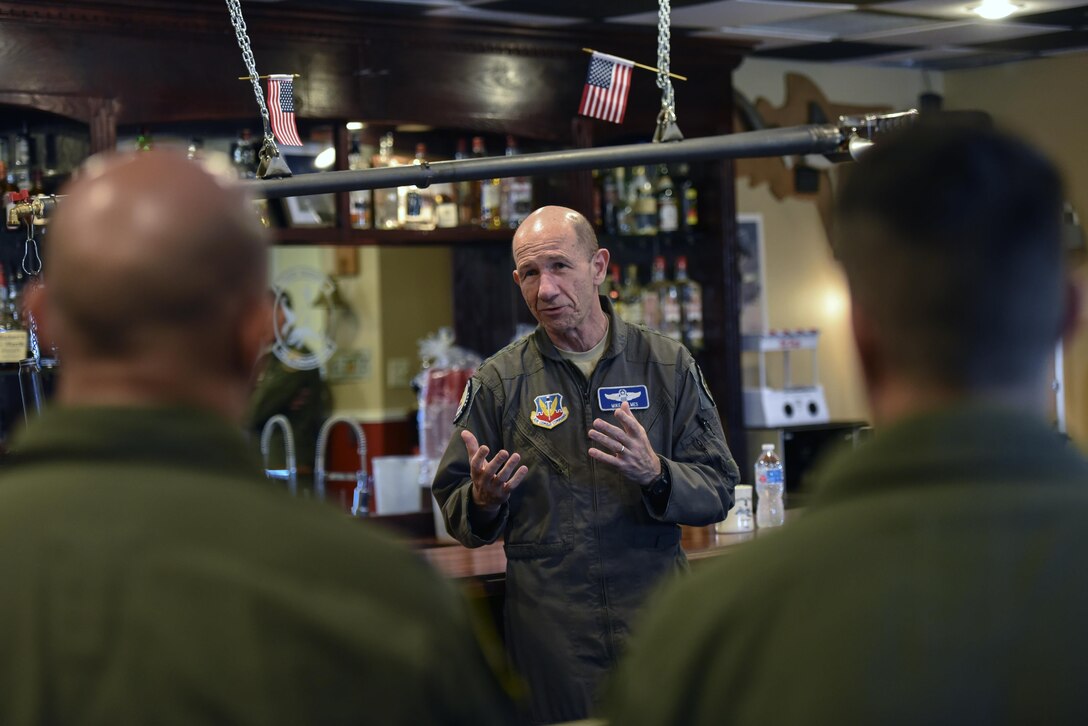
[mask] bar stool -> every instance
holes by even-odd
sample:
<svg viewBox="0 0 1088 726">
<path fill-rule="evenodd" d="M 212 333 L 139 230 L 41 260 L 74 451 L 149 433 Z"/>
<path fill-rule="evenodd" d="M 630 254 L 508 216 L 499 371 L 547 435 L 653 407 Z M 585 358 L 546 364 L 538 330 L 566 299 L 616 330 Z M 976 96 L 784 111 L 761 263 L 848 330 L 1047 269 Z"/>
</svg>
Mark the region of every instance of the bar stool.
<svg viewBox="0 0 1088 726">
<path fill-rule="evenodd" d="M 262 429 L 260 441 L 260 446 L 265 473 L 267 478 L 286 482 L 291 495 L 297 495 L 297 469 L 293 430 L 289 421 L 284 414 L 278 414 L 269 418 Z M 270 469 L 270 447 L 272 436 L 276 428 L 281 428 L 285 452 L 285 469 Z"/>
<path fill-rule="evenodd" d="M 315 495 L 320 499 L 324 499 L 326 492 L 325 481 L 340 482 L 356 482 L 350 511 L 353 516 L 368 516 L 370 499 L 366 471 L 366 437 L 360 425 L 354 419 L 344 416 L 334 416 L 326 420 L 320 430 L 317 442 L 314 479 L 315 485 Z M 346 425 L 354 435 L 359 464 L 355 471 L 335 472 L 326 472 L 326 464 L 328 440 L 332 429 L 339 424 Z"/>
</svg>

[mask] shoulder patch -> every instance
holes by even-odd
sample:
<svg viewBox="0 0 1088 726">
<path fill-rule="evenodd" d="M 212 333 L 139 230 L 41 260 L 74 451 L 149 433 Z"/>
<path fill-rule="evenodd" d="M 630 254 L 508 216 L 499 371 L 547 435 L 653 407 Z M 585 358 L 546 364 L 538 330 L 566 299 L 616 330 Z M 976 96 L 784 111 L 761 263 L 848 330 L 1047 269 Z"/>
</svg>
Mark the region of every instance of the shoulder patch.
<svg viewBox="0 0 1088 726">
<path fill-rule="evenodd" d="M 470 412 L 476 388 L 474 384 L 474 379 L 470 378 L 466 383 L 457 409 L 455 414 L 453 423 L 457 425 L 461 424 L 463 418 L 467 417 Z"/>
<path fill-rule="evenodd" d="M 697 363 L 693 363 L 691 369 L 692 375 L 706 401 L 712 407 L 717 407 L 701 369 Z"/>
</svg>

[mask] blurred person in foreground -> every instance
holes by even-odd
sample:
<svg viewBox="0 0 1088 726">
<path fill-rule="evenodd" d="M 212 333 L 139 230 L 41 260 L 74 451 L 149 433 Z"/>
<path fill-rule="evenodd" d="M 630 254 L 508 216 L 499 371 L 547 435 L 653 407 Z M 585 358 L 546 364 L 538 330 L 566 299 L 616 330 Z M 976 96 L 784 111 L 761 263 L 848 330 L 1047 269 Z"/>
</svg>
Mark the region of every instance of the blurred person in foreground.
<svg viewBox="0 0 1088 726">
<path fill-rule="evenodd" d="M 483 655 L 459 598 L 414 555 L 324 505 L 301 501 L 269 489 L 241 429 L 255 362 L 266 341 L 270 316 L 266 285 L 266 239 L 243 189 L 177 154 L 156 152 L 93 159 L 66 192 L 50 225 L 45 260 L 48 285 L 33 290 L 29 303 L 44 333 L 64 350 L 56 403 L 28 426 L 0 477 L 0 602 L 3 611 L 0 724 L 125 724 L 471 724 L 507 722 L 507 702 Z"/>
<path fill-rule="evenodd" d="M 597 290 L 608 269 L 609 251 L 599 246 L 591 224 L 580 213 L 551 205 L 532 212 L 513 236 L 514 279 L 539 327 L 484 362 L 466 387 L 450 441 L 432 486 L 450 532 L 468 547 L 477 547 L 503 537 L 507 562 L 504 613 L 506 643 L 514 664 L 529 683 L 532 722 L 545 723 L 584 718 L 596 704 L 599 685 L 625 646 L 631 622 L 651 588 L 686 568 L 679 524 L 705 525 L 725 518 L 738 475 L 712 398 L 695 361 L 680 343 L 654 331 L 625 323 Z"/>
<path fill-rule="evenodd" d="M 839 198 L 834 249 L 844 267 L 852 299 L 852 327 L 877 433 L 870 441 L 823 464 L 811 506 L 793 523 L 707 566 L 654 603 L 611 692 L 610 714 L 615 724 L 841 724 L 1084 723 L 1088 717 L 1083 685 L 1088 681 L 1088 578 L 1088 462 L 1048 424 L 1049 360 L 1057 340 L 1074 326 L 1078 298 L 1065 270 L 1061 240 L 1062 186 L 1053 165 L 1024 143 L 992 131 L 925 126 L 879 144 L 851 169 Z"/>
</svg>

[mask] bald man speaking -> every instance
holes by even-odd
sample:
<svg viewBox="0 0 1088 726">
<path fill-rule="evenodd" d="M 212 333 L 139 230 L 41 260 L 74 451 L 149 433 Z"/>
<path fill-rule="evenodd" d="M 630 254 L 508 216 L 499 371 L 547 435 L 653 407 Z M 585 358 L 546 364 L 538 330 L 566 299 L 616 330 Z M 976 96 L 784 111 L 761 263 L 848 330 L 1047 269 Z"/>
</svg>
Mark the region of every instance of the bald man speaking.
<svg viewBox="0 0 1088 726">
<path fill-rule="evenodd" d="M 265 235 L 242 188 L 183 157 L 158 151 L 92 160 L 58 205 L 45 245 L 46 286 L 31 291 L 28 302 L 42 330 L 62 351 L 57 399 L 20 437 L 0 480 L 0 692 L 0 724 L 298 723 L 469 724 L 509 722 L 508 702 L 473 635 L 460 600 L 413 555 L 322 505 L 293 499 L 267 486 L 240 430 L 255 363 L 269 332 Z"/>
<path fill-rule="evenodd" d="M 593 709 L 599 683 L 623 649 L 631 625 L 650 589 L 686 566 L 679 524 L 704 525 L 725 518 L 739 473 L 728 448 L 714 403 L 692 356 L 678 342 L 640 326 L 626 324 L 597 291 L 608 269 L 609 251 L 600 247 L 590 222 L 573 209 L 551 206 L 535 210 L 513 236 L 514 281 L 539 325 L 535 331 L 486 360 L 469 383 L 455 418 L 456 428 L 432 485 L 451 534 L 472 548 L 503 537 L 507 560 L 504 618 L 507 648 L 530 688 L 530 719 L 536 724 L 584 718 Z"/>
</svg>

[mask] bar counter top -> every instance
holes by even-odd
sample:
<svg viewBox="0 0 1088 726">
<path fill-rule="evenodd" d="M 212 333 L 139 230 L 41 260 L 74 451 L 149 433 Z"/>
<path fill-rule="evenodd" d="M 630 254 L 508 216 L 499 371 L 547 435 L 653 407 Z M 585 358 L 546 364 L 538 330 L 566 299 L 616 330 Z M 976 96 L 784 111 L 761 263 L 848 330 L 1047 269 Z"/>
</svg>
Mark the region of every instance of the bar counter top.
<svg viewBox="0 0 1088 726">
<path fill-rule="evenodd" d="M 464 547 L 459 544 L 440 544 L 435 540 L 416 540 L 416 545 L 430 564 L 448 577 L 458 579 L 494 580 L 505 576 L 506 558 L 501 541 L 473 549 Z M 682 546 L 689 560 L 693 563 L 730 552 L 730 548 L 756 538 L 762 533 L 770 533 L 778 529 L 758 530 L 737 534 L 716 534 L 713 525 L 702 527 L 682 527 Z M 787 523 L 801 513 L 798 509 L 787 510 Z"/>
</svg>

